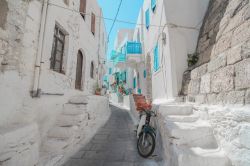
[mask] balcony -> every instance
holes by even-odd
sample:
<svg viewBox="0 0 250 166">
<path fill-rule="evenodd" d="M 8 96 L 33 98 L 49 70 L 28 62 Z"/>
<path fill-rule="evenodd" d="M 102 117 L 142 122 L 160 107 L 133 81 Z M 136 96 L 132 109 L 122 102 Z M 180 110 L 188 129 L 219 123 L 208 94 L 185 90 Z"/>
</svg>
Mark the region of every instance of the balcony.
<svg viewBox="0 0 250 166">
<path fill-rule="evenodd" d="M 114 63 L 115 67 L 121 68 L 125 68 L 126 66 L 126 55 L 121 53 L 117 53 L 117 55 L 115 59 L 114 58 Z"/>
<path fill-rule="evenodd" d="M 142 58 L 142 46 L 140 42 L 129 42 L 129 40 L 126 44 L 126 50 L 127 62 L 130 63 L 137 63 L 141 62 Z"/>
<path fill-rule="evenodd" d="M 113 60 L 114 61 L 118 55 L 118 53 L 114 50 L 111 51 L 110 60 Z"/>
</svg>

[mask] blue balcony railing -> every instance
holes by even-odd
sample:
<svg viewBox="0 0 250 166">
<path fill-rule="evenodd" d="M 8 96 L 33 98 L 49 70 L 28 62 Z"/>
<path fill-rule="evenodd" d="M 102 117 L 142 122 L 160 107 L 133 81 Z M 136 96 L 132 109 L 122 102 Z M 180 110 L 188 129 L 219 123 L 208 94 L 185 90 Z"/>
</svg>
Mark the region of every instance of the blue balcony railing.
<svg viewBox="0 0 250 166">
<path fill-rule="evenodd" d="M 118 63 L 122 63 L 126 62 L 126 55 L 121 53 L 118 53 L 117 57 L 114 59 L 114 65 L 117 65 Z"/>
<path fill-rule="evenodd" d="M 127 42 L 126 47 L 126 53 L 129 54 L 142 54 L 142 47 L 140 42 Z"/>
<path fill-rule="evenodd" d="M 110 58 L 111 60 L 115 60 L 118 55 L 118 53 L 114 50 L 112 50 L 111 53 Z"/>
</svg>

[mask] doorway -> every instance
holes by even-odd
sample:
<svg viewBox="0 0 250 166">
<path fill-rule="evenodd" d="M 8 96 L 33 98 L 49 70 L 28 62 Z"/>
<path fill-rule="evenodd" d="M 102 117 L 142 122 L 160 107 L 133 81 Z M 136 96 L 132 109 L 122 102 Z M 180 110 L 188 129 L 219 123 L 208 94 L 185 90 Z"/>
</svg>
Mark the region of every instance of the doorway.
<svg viewBox="0 0 250 166">
<path fill-rule="evenodd" d="M 82 90 L 83 88 L 82 79 L 83 81 L 82 77 L 83 79 L 83 55 L 81 51 L 78 51 L 77 60 L 76 73 L 75 88 L 75 89 Z"/>
</svg>

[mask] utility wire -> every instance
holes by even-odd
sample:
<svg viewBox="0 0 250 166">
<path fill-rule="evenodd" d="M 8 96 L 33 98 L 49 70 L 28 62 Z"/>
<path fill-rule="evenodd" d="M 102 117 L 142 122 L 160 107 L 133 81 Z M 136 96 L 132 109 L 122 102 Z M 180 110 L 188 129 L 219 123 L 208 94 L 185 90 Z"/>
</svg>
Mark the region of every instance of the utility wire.
<svg viewBox="0 0 250 166">
<path fill-rule="evenodd" d="M 179 25 L 171 23 L 167 23 L 166 25 L 160 25 L 150 24 L 150 27 L 159 27 L 166 28 L 164 27 L 169 26 L 171 28 L 179 28 L 195 30 L 199 31 L 199 28 L 197 26 L 193 27 Z M 144 26 L 147 24 L 138 24 L 138 23 L 125 20 L 115 19 L 110 18 L 97 15 L 96 16 L 97 18 L 101 18 L 107 20 L 121 23 L 130 24 L 140 26 Z M 47 3 L 51 6 L 59 7 L 60 8 L 74 12 L 79 13 L 83 15 L 86 15 L 91 16 L 91 13 L 86 13 L 80 12 L 76 10 L 68 8 L 69 7 L 65 7 L 55 4 L 51 3 Z"/>
<path fill-rule="evenodd" d="M 120 3 L 118 7 L 116 15 L 113 21 L 112 25 L 108 34 L 108 43 L 109 41 L 110 35 L 112 31 L 118 16 L 122 2 L 124 0 L 120 0 Z"/>
</svg>

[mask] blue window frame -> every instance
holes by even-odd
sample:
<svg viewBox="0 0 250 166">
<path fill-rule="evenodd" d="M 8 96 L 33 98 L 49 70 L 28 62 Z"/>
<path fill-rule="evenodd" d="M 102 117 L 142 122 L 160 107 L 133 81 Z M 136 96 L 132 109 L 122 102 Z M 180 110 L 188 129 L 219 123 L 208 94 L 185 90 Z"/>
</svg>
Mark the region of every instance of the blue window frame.
<svg viewBox="0 0 250 166">
<path fill-rule="evenodd" d="M 154 71 L 156 71 L 160 68 L 159 63 L 159 55 L 158 48 L 158 44 L 157 44 L 154 49 Z"/>
<path fill-rule="evenodd" d="M 145 13 L 145 16 L 146 28 L 149 29 L 150 23 L 150 16 L 149 9 L 147 9 Z"/>
<path fill-rule="evenodd" d="M 156 1 L 158 0 L 151 0 L 151 8 L 154 13 L 156 6 Z"/>
<path fill-rule="evenodd" d="M 111 76 L 112 72 L 112 68 L 109 68 L 109 73 Z"/>
<path fill-rule="evenodd" d="M 136 78 L 134 76 L 133 83 L 133 87 L 135 90 L 136 86 Z"/>
<path fill-rule="evenodd" d="M 144 78 L 146 78 L 147 74 L 146 70 L 144 70 Z"/>
</svg>

